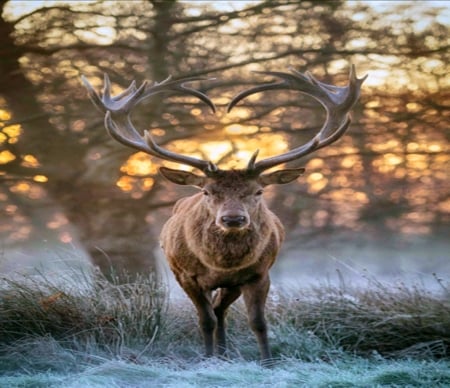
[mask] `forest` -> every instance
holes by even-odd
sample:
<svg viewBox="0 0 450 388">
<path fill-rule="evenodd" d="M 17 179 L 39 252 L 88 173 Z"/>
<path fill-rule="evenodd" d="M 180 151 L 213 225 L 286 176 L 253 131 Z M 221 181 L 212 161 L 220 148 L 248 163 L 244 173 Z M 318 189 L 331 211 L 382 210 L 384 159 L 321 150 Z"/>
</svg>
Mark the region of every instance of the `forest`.
<svg viewBox="0 0 450 388">
<path fill-rule="evenodd" d="M 257 148 L 262 159 L 285 151 L 311 139 L 324 121 L 324 110 L 312 99 L 294 91 L 272 91 L 251 96 L 227 114 L 226 107 L 232 97 L 245 88 L 274 79 L 254 71 L 308 71 L 323 82 L 338 85 L 346 84 L 351 63 L 360 77 L 368 74 L 359 103 L 354 108 L 351 129 L 339 142 L 291 165 L 306 167 L 306 174 L 295 183 L 270 189 L 266 195 L 272 209 L 279 215 L 288 231 L 287 246 L 297 252 L 296 242 L 317 246 L 334 243 L 391 245 L 395 250 L 418 240 L 430 245 L 447 240 L 450 208 L 448 177 L 449 153 L 448 4 L 444 2 L 394 2 L 391 6 L 365 1 L 260 1 L 202 2 L 145 0 L 129 2 L 88 1 L 78 2 L 1 1 L 0 31 L 1 48 L 0 72 L 0 155 L 1 245 L 5 252 L 56 236 L 62 246 L 74 244 L 105 272 L 109 265 L 135 273 L 152 272 L 159 231 L 176 199 L 194 191 L 173 186 L 158 175 L 158 166 L 166 163 L 118 144 L 104 131 L 102 114 L 93 107 L 80 80 L 82 74 L 100 91 L 104 72 L 110 76 L 115 94 L 126 88 L 133 80 L 159 82 L 168 77 L 205 77 L 191 85 L 208 94 L 219 109 L 215 115 L 197 99 L 173 94 L 158 95 L 141 105 L 132 116 L 139 130 L 151 129 L 159 144 L 171 150 L 212 160 L 223 168 L 240 167 Z"/>
</svg>

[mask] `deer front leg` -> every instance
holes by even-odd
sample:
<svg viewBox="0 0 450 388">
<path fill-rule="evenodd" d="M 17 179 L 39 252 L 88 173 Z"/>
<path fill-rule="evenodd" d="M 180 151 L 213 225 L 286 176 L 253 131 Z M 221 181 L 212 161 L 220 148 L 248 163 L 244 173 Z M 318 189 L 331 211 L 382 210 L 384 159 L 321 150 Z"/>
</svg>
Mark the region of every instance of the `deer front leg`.
<svg viewBox="0 0 450 388">
<path fill-rule="evenodd" d="M 213 299 L 213 304 L 214 312 L 217 318 L 217 325 L 215 333 L 215 338 L 217 346 L 218 354 L 222 356 L 226 351 L 226 328 L 225 319 L 228 307 L 242 294 L 238 286 L 233 288 L 222 288 L 218 290 Z"/>
<path fill-rule="evenodd" d="M 241 288 L 248 314 L 249 324 L 256 336 L 258 343 L 263 365 L 270 365 L 272 362 L 272 357 L 268 342 L 267 326 L 264 314 L 266 300 L 270 285 L 270 281 L 268 276 L 265 276 L 257 281 L 243 286 Z"/>
<path fill-rule="evenodd" d="M 178 282 L 196 307 L 199 321 L 199 325 L 203 336 L 205 348 L 205 354 L 208 358 L 213 355 L 214 345 L 213 335 L 217 324 L 217 319 L 212 306 L 211 297 L 211 292 L 204 290 L 200 287 L 192 280 L 184 279 Z"/>
</svg>

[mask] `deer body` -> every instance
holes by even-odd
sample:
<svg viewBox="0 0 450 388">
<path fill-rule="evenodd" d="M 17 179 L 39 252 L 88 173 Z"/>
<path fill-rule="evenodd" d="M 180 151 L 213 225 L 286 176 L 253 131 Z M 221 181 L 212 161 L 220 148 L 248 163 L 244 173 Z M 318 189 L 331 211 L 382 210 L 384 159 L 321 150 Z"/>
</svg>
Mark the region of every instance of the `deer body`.
<svg viewBox="0 0 450 388">
<path fill-rule="evenodd" d="M 109 79 L 105 74 L 105 88 L 101 97 L 83 77 L 91 99 L 97 107 L 105 113 L 105 126 L 112 137 L 123 144 L 163 159 L 191 166 L 201 171 L 203 175 L 161 167 L 160 171 L 165 178 L 177 184 L 196 186 L 201 192 L 178 201 L 174 207 L 172 215 L 162 229 L 161 244 L 171 268 L 178 282 L 196 307 L 205 345 L 206 355 L 212 356 L 215 344 L 220 355 L 226 352 L 225 318 L 228 307 L 242 294 L 247 309 L 249 323 L 256 336 L 263 362 L 270 364 L 271 354 L 268 342 L 264 309 L 270 285 L 269 270 L 275 260 L 284 237 L 284 230 L 280 221 L 268 208 L 262 196 L 264 187 L 273 184 L 285 184 L 293 181 L 304 172 L 304 168 L 284 169 L 269 173 L 262 173 L 275 166 L 298 159 L 337 140 L 344 134 L 350 123 L 349 112 L 359 96 L 361 85 L 365 78 L 358 79 L 352 66 L 349 85 L 341 87 L 321 83 L 309 74 L 272 72 L 264 72 L 281 79 L 281 81 L 254 87 L 237 95 L 230 103 L 228 111 L 241 100 L 251 94 L 267 90 L 292 89 L 310 95 L 322 104 L 327 114 L 326 121 L 318 133 L 307 143 L 285 153 L 256 162 L 257 150 L 251 158 L 245 170 L 221 170 L 211 162 L 171 152 L 157 145 L 149 132 L 145 131 L 143 137 L 134 127 L 129 116 L 133 107 L 146 98 L 161 92 L 174 91 L 192 95 L 202 100 L 214 110 L 214 105 L 205 94 L 184 85 L 199 78 L 187 78 L 176 81 L 169 79 L 151 86 L 145 83 L 138 88 L 132 83 L 129 88 L 117 96 L 111 96 Z"/>
<path fill-rule="evenodd" d="M 221 171 L 215 179 L 207 179 L 202 182 L 203 192 L 178 201 L 174 208 L 172 217 L 165 224 L 161 233 L 161 244 L 171 268 L 178 282 L 196 306 L 205 343 L 207 355 L 212 355 L 214 346 L 214 336 L 219 353 L 223 354 L 226 349 L 225 326 L 224 320 L 228 306 L 243 293 L 247 305 L 250 325 L 255 332 L 263 359 L 268 361 L 271 357 L 267 339 L 267 331 L 264 315 L 264 307 L 270 282 L 268 272 L 274 262 L 284 236 L 284 229 L 278 218 L 269 210 L 262 197 L 262 185 L 244 171 Z M 163 175 L 181 184 L 181 177 L 175 180 L 171 174 L 180 175 L 175 170 L 162 169 Z M 217 293 L 212 298 L 212 291 L 218 289 Z"/>
</svg>

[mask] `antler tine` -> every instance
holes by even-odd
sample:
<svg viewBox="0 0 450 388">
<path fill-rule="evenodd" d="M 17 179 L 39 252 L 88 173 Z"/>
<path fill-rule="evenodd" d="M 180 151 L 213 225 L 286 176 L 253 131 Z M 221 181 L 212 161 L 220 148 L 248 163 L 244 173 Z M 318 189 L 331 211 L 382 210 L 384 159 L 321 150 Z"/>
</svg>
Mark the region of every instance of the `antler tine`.
<svg viewBox="0 0 450 388">
<path fill-rule="evenodd" d="M 134 126 L 131 120 L 130 115 L 134 107 L 144 100 L 158 93 L 172 91 L 178 92 L 195 96 L 205 103 L 215 112 L 215 107 L 211 100 L 203 93 L 184 84 L 198 80 L 202 80 L 205 78 L 192 77 L 176 80 L 172 80 L 170 76 L 164 81 L 150 85 L 145 81 L 138 89 L 134 80 L 127 89 L 115 96 L 111 96 L 111 83 L 106 73 L 104 79 L 104 87 L 101 97 L 83 75 L 82 81 L 88 92 L 90 98 L 96 107 L 105 113 L 105 126 L 108 132 L 114 139 L 123 144 L 157 157 L 187 165 L 200 169 L 206 174 L 215 172 L 218 168 L 212 162 L 175 153 L 167 150 L 157 145 L 149 131 L 144 131 L 143 137 Z"/>
<path fill-rule="evenodd" d="M 326 109 L 326 119 L 324 124 L 320 130 L 310 141 L 283 154 L 268 158 L 256 163 L 253 157 L 247 168 L 250 170 L 254 170 L 259 173 L 274 166 L 300 158 L 332 143 L 339 139 L 345 132 L 349 126 L 351 121 L 349 111 L 358 99 L 360 94 L 361 85 L 367 77 L 357 78 L 354 65 L 352 65 L 350 71 L 348 85 L 342 87 L 327 84 L 319 81 L 308 72 L 303 74 L 290 68 L 292 74 L 281 72 L 258 72 L 258 73 L 275 76 L 281 79 L 280 81 L 261 85 L 254 87 L 240 93 L 230 102 L 228 109 L 229 111 L 242 99 L 252 94 L 268 90 L 277 90 L 284 89 L 297 90 L 314 98 Z"/>
</svg>

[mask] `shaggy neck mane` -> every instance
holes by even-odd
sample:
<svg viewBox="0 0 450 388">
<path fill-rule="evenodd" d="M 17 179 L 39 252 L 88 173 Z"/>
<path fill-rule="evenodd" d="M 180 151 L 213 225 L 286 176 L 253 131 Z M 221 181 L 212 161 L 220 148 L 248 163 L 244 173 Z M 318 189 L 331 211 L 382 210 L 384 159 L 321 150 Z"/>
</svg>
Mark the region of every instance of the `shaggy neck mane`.
<svg viewBox="0 0 450 388">
<path fill-rule="evenodd" d="M 216 266 L 224 268 L 233 268 L 241 267 L 244 262 L 252 261 L 255 254 L 254 247 L 264 239 L 264 226 L 254 222 L 246 229 L 237 231 L 224 231 L 213 222 L 211 222 L 208 229 L 203 232 L 202 236 L 200 236 L 202 248 L 211 259 Z"/>
</svg>

